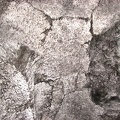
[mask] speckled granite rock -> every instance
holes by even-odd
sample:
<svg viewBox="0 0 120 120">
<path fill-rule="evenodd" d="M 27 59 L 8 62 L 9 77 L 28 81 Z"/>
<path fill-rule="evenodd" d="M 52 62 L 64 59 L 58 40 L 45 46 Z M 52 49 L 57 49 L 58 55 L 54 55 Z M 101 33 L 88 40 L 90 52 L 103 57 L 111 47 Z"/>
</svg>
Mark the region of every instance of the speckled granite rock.
<svg viewBox="0 0 120 120">
<path fill-rule="evenodd" d="M 118 0 L 113 1 L 109 0 L 35 0 L 1 0 L 0 3 L 0 104 L 0 120 L 119 120 L 120 118 L 120 77 L 120 59 L 120 22 L 119 18 L 120 14 L 120 1 Z"/>
</svg>

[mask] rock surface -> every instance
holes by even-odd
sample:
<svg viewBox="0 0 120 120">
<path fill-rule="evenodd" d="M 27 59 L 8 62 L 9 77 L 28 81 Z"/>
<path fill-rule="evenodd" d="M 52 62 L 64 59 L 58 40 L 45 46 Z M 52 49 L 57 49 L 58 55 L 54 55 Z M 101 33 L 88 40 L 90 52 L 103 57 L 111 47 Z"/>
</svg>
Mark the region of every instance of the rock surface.
<svg viewBox="0 0 120 120">
<path fill-rule="evenodd" d="M 1 0 L 0 3 L 0 109 L 0 120 L 119 120 L 120 118 L 120 44 L 120 0 L 44 0 Z"/>
</svg>

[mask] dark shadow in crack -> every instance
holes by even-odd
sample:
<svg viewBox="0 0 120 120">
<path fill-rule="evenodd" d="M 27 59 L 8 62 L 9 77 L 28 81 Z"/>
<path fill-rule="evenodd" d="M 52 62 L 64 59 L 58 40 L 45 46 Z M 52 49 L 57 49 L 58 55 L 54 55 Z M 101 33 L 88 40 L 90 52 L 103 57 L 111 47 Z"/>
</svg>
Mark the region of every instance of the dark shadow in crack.
<svg viewBox="0 0 120 120">
<path fill-rule="evenodd" d="M 90 80 L 91 88 L 91 98 L 94 103 L 98 105 L 102 105 L 107 103 L 111 101 L 116 101 L 116 98 L 119 99 L 120 92 L 119 87 L 120 89 L 120 72 L 119 63 L 120 57 L 118 53 L 118 49 L 120 46 L 118 46 L 118 42 L 120 41 L 120 21 L 119 21 L 112 27 L 107 31 L 106 32 L 99 35 L 93 35 L 93 37 L 90 43 L 89 49 L 89 53 L 90 61 L 88 79 Z M 108 93 L 113 93 L 110 91 L 116 91 L 114 92 L 118 95 L 112 97 L 112 94 L 111 94 L 111 98 L 108 94 Z M 112 99 L 110 99 L 106 98 L 108 97 Z"/>
<path fill-rule="evenodd" d="M 13 63 L 18 70 L 25 76 L 26 76 L 26 70 L 25 72 L 27 64 L 35 59 L 35 51 L 28 49 L 30 48 L 24 45 L 21 45 L 20 48 L 17 53 L 17 58 L 15 58 L 13 62 L 15 63 Z"/>
</svg>

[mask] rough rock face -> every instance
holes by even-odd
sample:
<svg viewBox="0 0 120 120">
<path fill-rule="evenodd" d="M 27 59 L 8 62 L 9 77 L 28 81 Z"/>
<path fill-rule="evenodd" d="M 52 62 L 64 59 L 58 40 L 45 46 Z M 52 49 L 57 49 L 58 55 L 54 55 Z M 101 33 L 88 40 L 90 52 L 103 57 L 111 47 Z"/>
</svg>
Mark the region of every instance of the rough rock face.
<svg viewBox="0 0 120 120">
<path fill-rule="evenodd" d="M 119 120 L 120 118 L 120 44 L 120 0 L 41 0 L 1 0 L 0 3 L 0 120 Z"/>
</svg>

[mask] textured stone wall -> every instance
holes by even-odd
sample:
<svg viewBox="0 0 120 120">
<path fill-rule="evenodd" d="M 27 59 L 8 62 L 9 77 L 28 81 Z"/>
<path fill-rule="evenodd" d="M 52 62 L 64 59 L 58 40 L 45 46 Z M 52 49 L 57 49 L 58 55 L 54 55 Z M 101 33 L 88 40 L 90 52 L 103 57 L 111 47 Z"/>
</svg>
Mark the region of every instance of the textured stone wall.
<svg viewBox="0 0 120 120">
<path fill-rule="evenodd" d="M 120 0 L 0 0 L 0 120 L 120 120 Z"/>
</svg>

